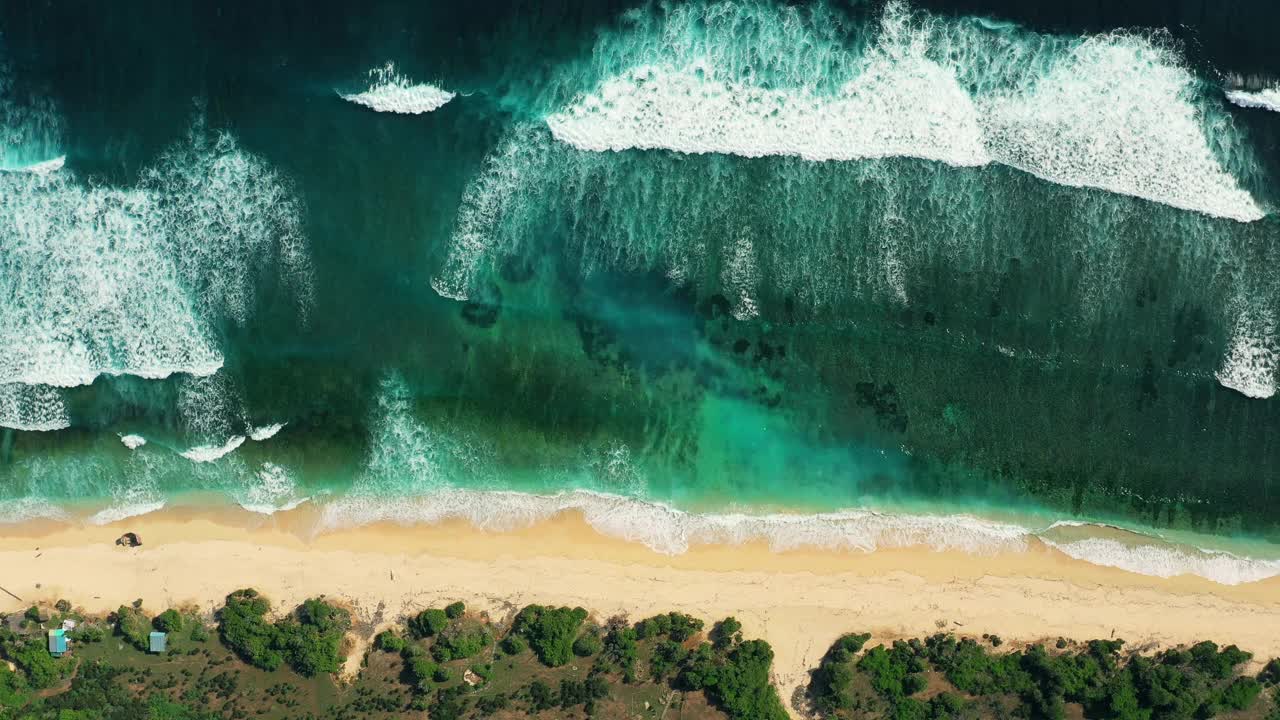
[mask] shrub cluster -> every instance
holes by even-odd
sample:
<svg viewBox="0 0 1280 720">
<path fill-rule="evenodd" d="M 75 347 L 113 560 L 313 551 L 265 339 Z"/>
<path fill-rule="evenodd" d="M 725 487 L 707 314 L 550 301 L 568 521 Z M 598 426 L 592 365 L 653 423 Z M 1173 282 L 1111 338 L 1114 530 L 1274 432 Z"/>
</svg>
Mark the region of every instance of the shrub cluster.
<svg viewBox="0 0 1280 720">
<path fill-rule="evenodd" d="M 308 599 L 290 615 L 272 624 L 266 620 L 270 604 L 254 590 L 244 589 L 231 594 L 218 614 L 220 636 L 225 645 L 250 664 L 266 670 L 274 670 L 284 663 L 305 676 L 337 671 L 341 662 L 340 650 L 343 637 L 350 626 L 349 612 L 318 599 Z"/>
<path fill-rule="evenodd" d="M 1252 657 L 1234 646 L 1219 649 L 1213 642 L 1202 642 L 1186 650 L 1169 650 L 1152 657 L 1121 654 L 1122 640 L 1094 640 L 1077 651 L 1052 655 L 1040 644 L 1018 651 L 994 655 L 976 641 L 940 634 L 924 640 L 896 641 L 888 648 L 880 644 L 855 657 L 868 636 L 845 636 L 833 646 L 812 678 L 810 693 L 816 708 L 826 716 L 851 717 L 874 713 L 896 718 L 941 718 L 986 716 L 974 704 L 987 700 L 987 708 L 1013 701 L 1018 717 L 1057 719 L 1065 717 L 1067 703 L 1079 704 L 1088 718 L 1120 718 L 1126 720 L 1210 718 L 1221 712 L 1247 709 L 1262 691 L 1258 679 L 1234 676 L 1237 667 Z M 913 697 L 926 687 L 925 671 L 940 673 L 955 690 L 974 699 L 970 701 L 947 691 L 925 701 Z M 874 694 L 869 697 L 857 689 L 859 674 Z"/>
<path fill-rule="evenodd" d="M 580 629 L 587 616 L 586 609 L 562 607 L 556 608 L 538 605 L 530 605 L 521 610 L 514 622 L 512 632 L 524 637 L 541 662 L 550 667 L 562 666 L 571 659 L 573 645 Z"/>
</svg>

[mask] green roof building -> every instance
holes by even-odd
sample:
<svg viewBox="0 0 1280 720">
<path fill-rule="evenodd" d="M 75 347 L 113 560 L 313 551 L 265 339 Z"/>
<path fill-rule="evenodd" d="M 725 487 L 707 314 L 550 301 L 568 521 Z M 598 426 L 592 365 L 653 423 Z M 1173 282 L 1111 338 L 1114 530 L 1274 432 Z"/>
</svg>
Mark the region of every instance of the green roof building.
<svg viewBox="0 0 1280 720">
<path fill-rule="evenodd" d="M 65 630 L 59 628 L 57 629 L 52 629 L 48 631 L 48 649 L 51 655 L 55 657 L 60 657 L 66 653 L 68 648 L 68 643 Z"/>
<path fill-rule="evenodd" d="M 154 631 L 149 634 L 149 650 L 153 653 L 161 653 L 165 652 L 167 643 L 167 634 L 163 632 Z"/>
</svg>

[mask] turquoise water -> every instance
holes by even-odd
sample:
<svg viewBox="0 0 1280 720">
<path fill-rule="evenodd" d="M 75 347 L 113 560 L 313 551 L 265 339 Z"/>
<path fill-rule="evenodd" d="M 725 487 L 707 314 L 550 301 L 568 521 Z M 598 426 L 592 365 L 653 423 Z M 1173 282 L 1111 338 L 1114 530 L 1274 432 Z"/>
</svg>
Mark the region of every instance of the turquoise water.
<svg viewBox="0 0 1280 720">
<path fill-rule="evenodd" d="M 689 5 L 499 4 L 463 9 L 375 2 L 359 9 L 233 3 L 216 10 L 141 3 L 109 10 L 66 5 L 0 7 L 0 519 L 46 516 L 105 522 L 210 493 L 264 514 L 313 502 L 324 526 L 461 517 L 499 529 L 576 508 L 600 529 L 675 553 L 694 543 L 766 538 L 780 548 L 806 544 L 868 549 L 911 542 L 984 551 L 1045 540 L 1081 558 L 1163 576 L 1188 571 L 1230 583 L 1280 574 L 1279 403 L 1280 222 L 1274 212 L 1280 113 L 1228 102 L 1224 90 L 1264 91 L 1280 66 L 1265 37 L 1267 7 L 1246 7 L 1233 23 L 1188 7 L 1069 18 L 1048 7 L 971 3 L 809 5 L 727 2 Z"/>
</svg>

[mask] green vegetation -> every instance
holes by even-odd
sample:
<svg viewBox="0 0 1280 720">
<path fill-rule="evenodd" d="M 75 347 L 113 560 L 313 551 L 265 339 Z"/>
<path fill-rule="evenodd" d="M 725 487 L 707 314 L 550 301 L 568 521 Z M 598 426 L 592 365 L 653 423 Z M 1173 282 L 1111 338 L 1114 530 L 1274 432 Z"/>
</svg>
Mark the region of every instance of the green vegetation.
<svg viewBox="0 0 1280 720">
<path fill-rule="evenodd" d="M 448 619 L 456 619 L 462 617 L 465 613 L 465 604 L 460 601 L 447 605 L 444 611 Z"/>
<path fill-rule="evenodd" d="M 254 590 L 246 589 L 228 595 L 226 604 L 218 615 L 220 636 L 224 644 L 251 665 L 269 671 L 286 664 L 304 676 L 335 672 L 340 667 L 342 638 L 350 626 L 349 612 L 318 599 L 308 599 L 290 615 L 272 624 L 265 619 L 271 607 L 268 602 Z"/>
<path fill-rule="evenodd" d="M 149 635 L 152 630 L 152 622 L 141 609 L 122 605 L 115 613 L 115 632 L 133 646 L 144 651 L 149 648 Z"/>
<path fill-rule="evenodd" d="M 269 603 L 252 589 L 232 592 L 216 615 L 220 643 L 197 637 L 207 620 L 170 610 L 150 620 L 138 602 L 110 616 L 122 642 L 92 642 L 109 625 L 78 616 L 69 655 L 55 659 L 47 652 L 44 628 L 25 620 L 0 626 L 0 656 L 16 668 L 0 662 L 0 720 L 398 720 L 407 716 L 429 720 L 570 720 L 622 718 L 684 720 L 785 720 L 788 716 L 770 679 L 774 651 L 764 640 L 744 639 L 741 622 L 727 617 L 704 634 L 701 620 L 673 612 L 630 623 L 618 617 L 599 626 L 579 608 L 528 606 L 514 616 L 509 627 L 462 611 L 436 610 L 427 636 L 412 630 L 426 627 L 425 611 L 375 635 L 356 679 L 336 681 L 344 638 L 352 626 L 348 612 L 320 599 L 310 599 L 284 617 L 273 618 Z M 1256 677 L 1240 673 L 1249 653 L 1208 642 L 1148 655 L 1126 651 L 1123 641 L 1062 642 L 1011 649 L 988 636 L 978 640 L 942 635 L 867 647 L 868 634 L 849 634 L 837 639 L 812 675 L 808 696 L 817 715 L 834 720 L 1114 719 L 1119 720 L 1280 720 L 1280 659 L 1269 662 Z M 143 652 L 130 638 L 153 626 L 170 633 L 169 651 L 160 655 Z"/>
<path fill-rule="evenodd" d="M 835 643 L 813 676 L 809 691 L 815 709 L 825 717 L 959 718 L 1016 717 L 1051 719 L 1075 717 L 1129 720 L 1203 720 L 1223 713 L 1247 710 L 1257 704 L 1265 679 L 1237 675 L 1238 667 L 1252 657 L 1234 646 L 1219 649 L 1213 642 L 1201 642 L 1188 649 L 1167 650 L 1152 657 L 1122 652 L 1122 640 L 1096 640 L 1074 648 L 1062 640 L 1053 655 L 1040 644 L 1006 653 L 993 653 L 974 640 L 939 634 L 925 640 L 895 641 L 889 648 L 879 645 L 857 655 L 868 636 L 845 636 Z M 987 643 L 994 648 L 1003 644 L 990 635 Z"/>
<path fill-rule="evenodd" d="M 554 608 L 537 605 L 530 605 L 523 609 L 518 615 L 513 626 L 513 632 L 524 636 L 540 660 L 545 664 L 552 667 L 563 665 L 571 659 L 573 646 L 580 628 L 587 617 L 587 611 L 581 608 L 571 608 L 564 607 Z"/>
<path fill-rule="evenodd" d="M 168 633 L 177 633 L 182 629 L 183 625 L 182 615 L 173 609 L 169 609 L 157 616 L 152 623 L 156 630 Z"/>
<path fill-rule="evenodd" d="M 445 611 L 438 609 L 428 609 L 411 618 L 408 623 L 408 629 L 412 636 L 416 638 L 432 637 L 448 626 L 449 618 Z"/>
</svg>

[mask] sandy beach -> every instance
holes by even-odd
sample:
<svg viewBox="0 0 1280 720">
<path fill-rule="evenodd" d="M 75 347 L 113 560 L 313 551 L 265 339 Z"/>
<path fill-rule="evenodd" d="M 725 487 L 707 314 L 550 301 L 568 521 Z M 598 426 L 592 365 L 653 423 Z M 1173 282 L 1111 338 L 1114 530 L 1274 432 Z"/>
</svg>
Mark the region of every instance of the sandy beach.
<svg viewBox="0 0 1280 720">
<path fill-rule="evenodd" d="M 15 611 L 36 602 L 64 598 L 90 612 L 106 612 L 140 597 L 151 612 L 190 602 L 212 611 L 234 588 L 258 587 L 281 609 L 321 593 L 348 602 L 368 629 L 406 613 L 458 598 L 499 617 L 531 602 L 585 606 L 601 619 L 620 613 L 635 619 L 660 611 L 680 610 L 712 621 L 733 614 L 744 623 L 746 634 L 766 638 L 776 650 L 776 679 L 785 700 L 804 683 L 832 640 L 848 631 L 871 631 L 876 641 L 932 634 L 941 628 L 967 636 L 994 632 L 1013 644 L 1044 639 L 1124 638 L 1132 646 L 1155 648 L 1206 639 L 1239 645 L 1262 660 L 1280 655 L 1280 578 L 1236 586 L 1219 585 L 1196 577 L 1154 578 L 1079 562 L 1045 546 L 988 556 L 923 549 L 884 550 L 871 553 L 811 551 L 772 552 L 762 544 L 696 547 L 681 556 L 659 555 L 640 545 L 602 536 L 572 513 L 520 530 L 494 534 L 457 521 L 433 526 L 378 525 L 309 536 L 309 511 L 302 509 L 267 517 L 229 510 L 210 512 L 175 508 L 105 526 L 77 526 L 45 522 L 6 527 L 0 538 L 0 586 L 20 599 L 0 592 L 0 610 Z M 127 549 L 113 543 L 126 529 L 142 536 L 144 547 Z"/>
</svg>

